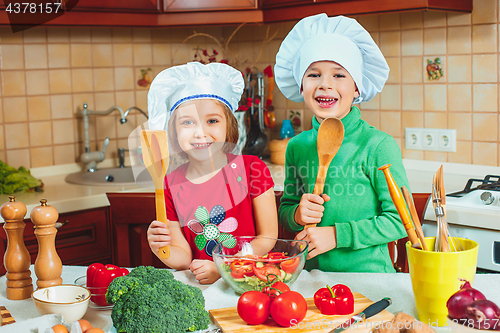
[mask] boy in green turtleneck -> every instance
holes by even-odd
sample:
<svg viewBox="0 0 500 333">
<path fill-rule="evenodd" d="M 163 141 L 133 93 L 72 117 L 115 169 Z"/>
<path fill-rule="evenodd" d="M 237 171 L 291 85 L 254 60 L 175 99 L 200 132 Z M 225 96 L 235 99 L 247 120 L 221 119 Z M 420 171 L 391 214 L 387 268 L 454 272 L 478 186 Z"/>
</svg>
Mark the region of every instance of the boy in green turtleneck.
<svg viewBox="0 0 500 333">
<path fill-rule="evenodd" d="M 392 174 L 398 185 L 409 187 L 399 147 L 391 136 L 371 126 L 361 118 L 360 110 L 352 104 L 368 100 L 380 92 L 388 76 L 389 68 L 381 52 L 368 33 L 357 21 L 341 16 L 329 18 L 324 14 L 304 18 L 293 28 L 283 42 L 277 55 L 275 69 L 276 83 L 286 97 L 296 102 L 304 101 L 306 105 L 313 113 L 313 128 L 300 134 L 289 141 L 286 152 L 286 175 L 279 213 L 280 223 L 289 231 L 298 232 L 296 238 L 310 242 L 306 269 L 340 272 L 395 272 L 388 251 L 387 243 L 405 237 L 405 230 L 391 198 L 383 172 L 377 170 L 380 166 L 390 163 Z M 312 194 L 318 169 L 317 135 L 320 124 L 327 116 L 340 118 L 345 128 L 344 141 L 329 167 L 322 196 Z M 317 227 L 303 228 L 309 224 L 318 224 Z"/>
</svg>

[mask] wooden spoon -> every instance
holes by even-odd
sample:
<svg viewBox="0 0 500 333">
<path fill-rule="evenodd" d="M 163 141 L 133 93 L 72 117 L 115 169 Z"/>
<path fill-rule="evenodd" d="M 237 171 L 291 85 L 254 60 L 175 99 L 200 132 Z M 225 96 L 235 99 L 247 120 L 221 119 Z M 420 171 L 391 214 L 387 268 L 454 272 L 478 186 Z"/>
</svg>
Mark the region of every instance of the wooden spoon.
<svg viewBox="0 0 500 333">
<path fill-rule="evenodd" d="M 409 191 L 405 186 L 401 186 L 401 191 L 405 200 L 410 213 L 411 217 L 413 221 L 414 228 L 422 246 L 423 250 L 427 251 L 428 249 L 426 245 L 424 234 L 421 225 L 412 196 Z"/>
<path fill-rule="evenodd" d="M 321 195 L 323 192 L 328 169 L 331 162 L 337 153 L 342 143 L 344 136 L 344 127 L 340 119 L 335 117 L 331 117 L 323 120 L 318 130 L 317 141 L 317 146 L 319 162 L 318 172 L 313 192 L 313 194 Z M 307 224 L 305 228 L 317 226 L 315 224 Z"/>
<path fill-rule="evenodd" d="M 168 222 L 166 214 L 164 191 L 164 181 L 169 162 L 169 155 L 167 133 L 163 130 L 141 130 L 141 144 L 144 163 L 155 185 L 155 198 L 156 216 L 157 220 L 164 223 L 168 226 Z M 170 250 L 168 245 L 159 249 L 159 257 L 162 259 L 168 259 L 170 256 Z"/>
</svg>

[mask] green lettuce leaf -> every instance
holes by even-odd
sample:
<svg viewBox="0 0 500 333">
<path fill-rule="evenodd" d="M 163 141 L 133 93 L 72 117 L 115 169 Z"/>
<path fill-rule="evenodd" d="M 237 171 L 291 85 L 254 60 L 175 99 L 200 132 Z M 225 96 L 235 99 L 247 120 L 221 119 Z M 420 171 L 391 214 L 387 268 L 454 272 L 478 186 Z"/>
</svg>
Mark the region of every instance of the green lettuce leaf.
<svg viewBox="0 0 500 333">
<path fill-rule="evenodd" d="M 17 192 L 42 191 L 43 184 L 42 181 L 32 176 L 29 170 L 22 166 L 17 169 L 12 167 L 0 160 L 0 194 L 11 194 Z"/>
</svg>

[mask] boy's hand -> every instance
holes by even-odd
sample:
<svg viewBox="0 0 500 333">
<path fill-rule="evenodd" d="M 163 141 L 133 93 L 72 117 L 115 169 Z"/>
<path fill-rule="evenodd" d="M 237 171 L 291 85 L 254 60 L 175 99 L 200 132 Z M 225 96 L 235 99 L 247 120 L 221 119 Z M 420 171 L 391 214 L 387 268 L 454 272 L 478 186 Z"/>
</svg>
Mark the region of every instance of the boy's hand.
<svg viewBox="0 0 500 333">
<path fill-rule="evenodd" d="M 167 227 L 165 223 L 158 221 L 154 220 L 148 228 L 147 233 L 147 237 L 149 245 L 154 254 L 159 253 L 159 249 L 165 246 L 169 245 L 172 239 L 170 235 L 170 231 Z"/>
<path fill-rule="evenodd" d="M 215 263 L 209 260 L 204 260 L 194 259 L 189 267 L 189 268 L 201 285 L 202 284 L 210 284 L 215 282 L 221 277 L 216 267 Z"/>
<path fill-rule="evenodd" d="M 308 224 L 318 224 L 321 220 L 324 210 L 323 203 L 329 201 L 330 197 L 326 194 L 322 194 L 322 196 L 314 194 L 307 193 L 302 195 L 299 205 L 295 212 L 295 221 L 299 224 L 304 226 Z"/>
<path fill-rule="evenodd" d="M 309 244 L 307 259 L 308 260 L 320 254 L 328 251 L 336 247 L 337 244 L 336 239 L 336 227 L 311 227 L 303 230 L 296 235 L 295 239 L 307 241 Z"/>
</svg>

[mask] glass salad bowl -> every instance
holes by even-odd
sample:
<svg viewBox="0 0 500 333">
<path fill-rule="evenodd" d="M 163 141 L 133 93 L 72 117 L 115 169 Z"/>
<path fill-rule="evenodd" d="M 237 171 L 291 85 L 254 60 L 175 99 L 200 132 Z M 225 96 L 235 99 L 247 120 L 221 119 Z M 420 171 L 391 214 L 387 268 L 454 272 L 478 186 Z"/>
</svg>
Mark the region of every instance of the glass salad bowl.
<svg viewBox="0 0 500 333">
<path fill-rule="evenodd" d="M 78 278 L 77 278 L 74 283 L 79 286 L 87 288 L 90 292 L 91 294 L 90 302 L 89 303 L 89 307 L 99 310 L 109 310 L 113 308 L 113 305 L 100 305 L 94 302 L 96 299 L 100 298 L 101 300 L 105 300 L 105 296 L 106 294 L 105 290 L 103 293 L 102 288 L 90 287 L 89 288 L 86 284 L 87 279 L 86 276 L 82 276 Z"/>
<path fill-rule="evenodd" d="M 308 251 L 308 243 L 300 240 L 292 240 L 276 239 L 261 237 L 240 237 L 236 236 L 228 239 L 216 245 L 213 251 L 213 259 L 220 274 L 223 279 L 238 295 L 250 290 L 259 290 L 265 286 L 278 281 L 284 282 L 285 284 L 290 285 L 297 279 L 305 264 Z"/>
</svg>

